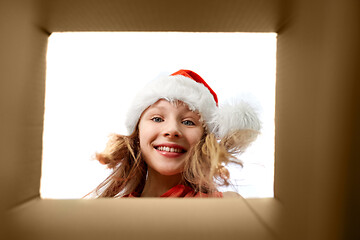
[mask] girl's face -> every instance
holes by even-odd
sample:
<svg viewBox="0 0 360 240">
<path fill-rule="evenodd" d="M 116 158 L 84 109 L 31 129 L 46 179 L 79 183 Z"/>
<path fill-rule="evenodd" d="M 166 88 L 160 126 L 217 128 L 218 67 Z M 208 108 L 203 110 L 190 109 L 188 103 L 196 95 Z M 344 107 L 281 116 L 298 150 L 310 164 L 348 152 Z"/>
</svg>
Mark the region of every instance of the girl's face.
<svg viewBox="0 0 360 240">
<path fill-rule="evenodd" d="M 141 152 L 149 168 L 153 169 L 162 175 L 168 176 L 178 174 L 182 172 L 184 167 L 185 162 L 189 157 L 191 148 L 192 148 L 201 140 L 204 130 L 202 123 L 198 114 L 188 109 L 186 105 L 181 102 L 174 104 L 171 103 L 166 100 L 161 99 L 152 105 L 146 110 L 143 113 L 139 123 L 139 136 Z"/>
</svg>

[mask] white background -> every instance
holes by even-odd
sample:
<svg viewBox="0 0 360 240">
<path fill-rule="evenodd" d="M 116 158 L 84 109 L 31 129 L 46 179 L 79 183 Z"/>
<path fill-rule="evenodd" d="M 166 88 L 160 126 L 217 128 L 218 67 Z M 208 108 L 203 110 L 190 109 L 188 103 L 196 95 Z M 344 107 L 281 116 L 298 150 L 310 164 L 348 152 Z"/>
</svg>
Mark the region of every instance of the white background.
<svg viewBox="0 0 360 240">
<path fill-rule="evenodd" d="M 230 167 L 231 177 L 235 186 L 220 191 L 237 191 L 244 197 L 273 197 L 274 157 L 274 125 L 275 93 L 276 43 L 276 33 L 170 33 L 109 32 L 105 33 L 53 33 L 49 39 L 47 62 L 47 70 L 42 173 L 40 193 L 42 198 L 81 198 L 97 186 L 110 172 L 93 159 L 94 152 L 103 150 L 110 133 L 127 134 L 123 123 L 129 102 L 140 87 L 160 75 L 172 73 L 180 69 L 190 69 L 202 76 L 218 96 L 220 104 L 234 96 L 241 95 L 257 102 L 263 126 L 262 133 L 249 149 L 240 158 L 244 163 L 244 168 Z"/>
</svg>

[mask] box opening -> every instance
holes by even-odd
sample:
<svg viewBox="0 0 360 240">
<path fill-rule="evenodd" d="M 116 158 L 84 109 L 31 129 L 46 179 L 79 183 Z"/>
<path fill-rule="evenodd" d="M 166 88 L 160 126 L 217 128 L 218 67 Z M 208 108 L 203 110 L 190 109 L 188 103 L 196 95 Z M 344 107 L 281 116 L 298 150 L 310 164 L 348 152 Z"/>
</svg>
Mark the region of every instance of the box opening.
<svg viewBox="0 0 360 240">
<path fill-rule="evenodd" d="M 262 122 L 262 133 L 240 158 L 244 162 L 244 167 L 229 166 L 233 186 L 219 188 L 220 191 L 236 191 L 246 198 L 254 198 L 273 197 L 274 161 L 274 122 L 275 100 L 276 58 L 276 33 L 201 33 L 167 32 L 68 32 L 64 33 L 53 33 L 49 38 L 48 46 L 42 168 L 40 197 L 58 199 L 81 198 L 95 188 L 110 172 L 92 158 L 94 153 L 103 149 L 110 133 L 126 134 L 124 123 L 124 117 L 129 104 L 140 86 L 162 74 L 169 74 L 180 69 L 190 69 L 200 74 L 218 95 L 220 101 L 241 94 L 258 103 Z"/>
</svg>

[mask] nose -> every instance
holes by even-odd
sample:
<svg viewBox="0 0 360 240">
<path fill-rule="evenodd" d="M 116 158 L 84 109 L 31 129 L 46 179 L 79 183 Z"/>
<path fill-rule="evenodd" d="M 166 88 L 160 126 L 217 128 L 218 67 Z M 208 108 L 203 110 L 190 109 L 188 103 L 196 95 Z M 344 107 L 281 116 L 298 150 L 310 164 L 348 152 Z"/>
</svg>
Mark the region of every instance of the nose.
<svg viewBox="0 0 360 240">
<path fill-rule="evenodd" d="M 169 122 L 165 127 L 163 133 L 164 136 L 170 138 L 178 138 L 182 136 L 181 131 L 178 124 L 175 122 Z"/>
</svg>

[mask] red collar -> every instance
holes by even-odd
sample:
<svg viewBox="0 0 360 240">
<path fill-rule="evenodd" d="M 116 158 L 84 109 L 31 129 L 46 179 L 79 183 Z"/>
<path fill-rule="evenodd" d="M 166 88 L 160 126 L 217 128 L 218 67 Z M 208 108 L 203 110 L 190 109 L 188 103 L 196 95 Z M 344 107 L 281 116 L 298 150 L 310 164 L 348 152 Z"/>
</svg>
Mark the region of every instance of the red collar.
<svg viewBox="0 0 360 240">
<path fill-rule="evenodd" d="M 160 196 L 161 197 L 177 197 L 181 198 L 188 197 L 217 197 L 222 198 L 223 196 L 221 192 L 216 192 L 210 195 L 208 194 L 197 192 L 196 192 L 191 188 L 187 186 L 183 185 L 176 185 Z M 122 197 L 140 197 L 140 194 L 136 192 L 133 192 Z"/>
</svg>

